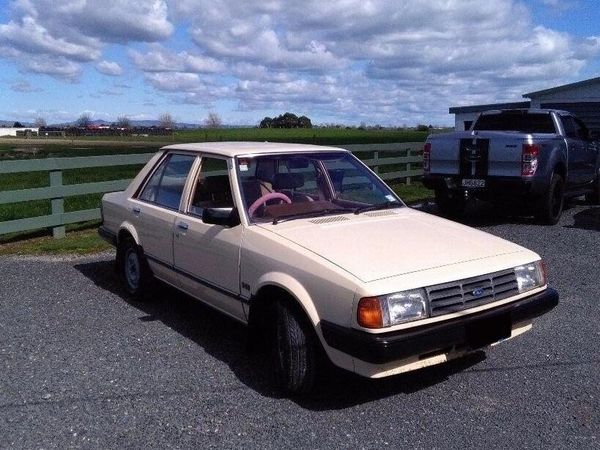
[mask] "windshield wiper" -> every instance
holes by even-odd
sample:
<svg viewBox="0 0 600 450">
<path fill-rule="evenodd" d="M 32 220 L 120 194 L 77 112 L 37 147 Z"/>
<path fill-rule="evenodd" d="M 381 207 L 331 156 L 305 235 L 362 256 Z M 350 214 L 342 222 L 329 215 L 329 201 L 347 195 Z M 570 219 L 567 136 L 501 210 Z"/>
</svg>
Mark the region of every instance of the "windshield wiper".
<svg viewBox="0 0 600 450">
<path fill-rule="evenodd" d="M 393 201 L 387 201 L 382 203 L 374 204 L 367 206 L 356 208 L 354 210 L 354 214 L 358 215 L 358 214 L 369 211 L 383 209 L 387 209 L 393 207 L 402 207 L 402 203 L 395 200 Z"/>
<path fill-rule="evenodd" d="M 298 213 L 289 214 L 278 216 L 274 218 L 272 224 L 276 225 L 283 220 L 286 220 L 294 218 L 299 218 L 308 217 L 319 216 L 337 213 L 348 213 L 353 211 L 353 209 L 347 208 L 329 208 L 321 210 L 313 211 L 309 211 Z"/>
</svg>

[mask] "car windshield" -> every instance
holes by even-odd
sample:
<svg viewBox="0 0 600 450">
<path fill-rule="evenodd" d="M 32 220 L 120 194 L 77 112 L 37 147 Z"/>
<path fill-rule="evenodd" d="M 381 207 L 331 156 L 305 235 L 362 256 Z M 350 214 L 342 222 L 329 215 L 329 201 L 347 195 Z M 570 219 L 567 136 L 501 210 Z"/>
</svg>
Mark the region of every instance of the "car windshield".
<svg viewBox="0 0 600 450">
<path fill-rule="evenodd" d="M 398 197 L 386 185 L 351 154 L 346 152 L 324 152 L 316 153 L 271 154 L 267 155 L 236 158 L 242 196 L 248 216 L 252 222 L 261 222 L 270 221 L 274 223 L 295 218 L 344 213 L 359 213 L 370 210 L 404 206 Z"/>
</svg>

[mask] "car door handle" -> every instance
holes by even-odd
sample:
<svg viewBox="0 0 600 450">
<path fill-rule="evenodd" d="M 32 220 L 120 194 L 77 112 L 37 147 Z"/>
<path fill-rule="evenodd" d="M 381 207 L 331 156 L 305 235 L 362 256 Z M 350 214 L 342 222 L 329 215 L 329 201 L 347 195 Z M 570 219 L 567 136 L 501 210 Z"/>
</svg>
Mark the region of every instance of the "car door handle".
<svg viewBox="0 0 600 450">
<path fill-rule="evenodd" d="M 177 225 L 177 227 L 183 230 L 187 230 L 188 228 L 188 224 L 184 222 L 179 222 Z"/>
<path fill-rule="evenodd" d="M 137 215 L 140 214 L 141 211 L 139 207 L 133 207 L 132 210 L 133 213 Z"/>
</svg>

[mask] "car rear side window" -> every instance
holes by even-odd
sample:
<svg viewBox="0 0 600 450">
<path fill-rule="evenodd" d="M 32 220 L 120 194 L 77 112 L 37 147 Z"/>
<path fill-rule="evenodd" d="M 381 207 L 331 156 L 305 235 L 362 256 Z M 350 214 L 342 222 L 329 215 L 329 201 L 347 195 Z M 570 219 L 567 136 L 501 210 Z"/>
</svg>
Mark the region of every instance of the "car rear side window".
<svg viewBox="0 0 600 450">
<path fill-rule="evenodd" d="M 162 161 L 149 179 L 138 197 L 141 200 L 150 202 L 171 209 L 178 209 L 186 180 L 192 165 L 196 157 L 192 155 L 176 154 L 170 154 Z"/>
</svg>

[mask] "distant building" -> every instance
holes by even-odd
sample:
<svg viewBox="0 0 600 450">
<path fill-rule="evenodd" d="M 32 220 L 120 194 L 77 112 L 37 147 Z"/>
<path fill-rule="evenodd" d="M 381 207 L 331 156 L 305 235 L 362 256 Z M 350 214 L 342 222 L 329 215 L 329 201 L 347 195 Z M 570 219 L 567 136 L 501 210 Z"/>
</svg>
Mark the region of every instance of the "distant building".
<svg viewBox="0 0 600 450">
<path fill-rule="evenodd" d="M 8 127 L 4 128 L 0 127 L 0 137 L 13 136 L 37 136 L 39 129 L 35 127 L 26 127 L 20 128 Z"/>
<path fill-rule="evenodd" d="M 600 77 L 524 94 L 523 97 L 531 100 L 518 102 L 453 107 L 449 108 L 449 113 L 455 115 L 455 129 L 461 131 L 469 128 L 480 112 L 491 109 L 528 108 L 545 108 L 566 110 L 575 114 L 584 121 L 589 128 L 600 131 Z"/>
</svg>

